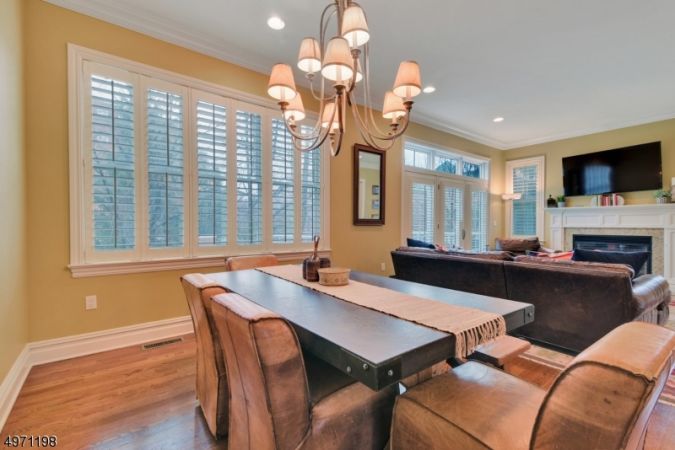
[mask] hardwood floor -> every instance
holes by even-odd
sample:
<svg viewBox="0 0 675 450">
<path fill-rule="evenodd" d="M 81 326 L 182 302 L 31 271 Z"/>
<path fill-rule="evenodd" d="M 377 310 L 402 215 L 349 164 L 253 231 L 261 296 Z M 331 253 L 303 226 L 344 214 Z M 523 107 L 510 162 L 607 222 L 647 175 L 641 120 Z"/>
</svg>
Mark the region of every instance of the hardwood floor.
<svg viewBox="0 0 675 450">
<path fill-rule="evenodd" d="M 7 435 L 25 434 L 32 435 L 45 434 L 58 436 L 58 448 L 65 449 L 93 448 L 98 449 L 227 449 L 226 441 L 216 441 L 211 437 L 195 398 L 195 344 L 193 335 L 186 335 L 182 342 L 148 350 L 136 346 L 34 367 L 31 371 L 1 434 L 3 443 Z M 659 403 L 650 421 L 645 448 L 652 450 L 675 449 L 675 407 Z M 507 367 L 507 372 L 547 389 L 558 373 L 557 369 L 547 367 L 528 360 L 519 359 Z"/>
<path fill-rule="evenodd" d="M 195 343 L 193 335 L 187 335 L 182 342 L 148 350 L 136 346 L 34 367 L 31 371 L 1 434 L 3 443 L 6 435 L 25 434 L 31 435 L 46 434 L 58 436 L 58 448 L 70 449 L 83 448 L 114 449 L 132 448 L 175 449 L 206 449 L 227 448 L 226 443 L 212 439 L 195 398 Z"/>
</svg>

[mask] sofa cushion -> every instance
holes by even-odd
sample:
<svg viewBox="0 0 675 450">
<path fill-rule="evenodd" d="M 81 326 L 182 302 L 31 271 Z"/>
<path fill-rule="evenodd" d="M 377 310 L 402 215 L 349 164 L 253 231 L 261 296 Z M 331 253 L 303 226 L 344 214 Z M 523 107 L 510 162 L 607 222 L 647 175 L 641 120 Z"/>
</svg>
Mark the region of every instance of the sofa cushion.
<svg viewBox="0 0 675 450">
<path fill-rule="evenodd" d="M 541 248 L 541 244 L 538 237 L 528 239 L 496 239 L 496 250 L 508 251 L 513 253 L 524 254 L 528 251 L 537 251 Z"/>
<path fill-rule="evenodd" d="M 429 243 L 411 238 L 407 238 L 407 246 L 410 247 L 415 247 L 433 249 L 436 247 L 431 243 Z"/>
<path fill-rule="evenodd" d="M 598 262 L 601 263 L 624 264 L 631 266 L 635 273 L 639 273 L 642 268 L 647 261 L 650 255 L 650 252 L 617 252 L 594 250 L 575 249 L 572 257 L 572 261 Z"/>
<path fill-rule="evenodd" d="M 437 253 L 435 249 L 433 249 L 422 247 L 404 246 L 400 246 L 402 247 L 398 247 L 395 251 L 401 252 L 412 253 L 433 254 Z"/>
<path fill-rule="evenodd" d="M 520 255 L 515 257 L 514 261 L 519 263 L 542 264 L 562 266 L 566 267 L 585 268 L 592 270 L 610 271 L 614 272 L 625 273 L 633 280 L 635 273 L 632 267 L 626 264 L 619 264 L 596 262 L 592 262 L 568 260 L 545 257 L 540 257 Z"/>
<path fill-rule="evenodd" d="M 461 250 L 447 250 L 445 251 L 438 251 L 438 253 L 447 255 L 458 256 L 481 259 L 485 259 L 503 261 L 512 261 L 514 256 L 513 254 L 507 251 L 493 251 L 477 252 Z"/>
</svg>

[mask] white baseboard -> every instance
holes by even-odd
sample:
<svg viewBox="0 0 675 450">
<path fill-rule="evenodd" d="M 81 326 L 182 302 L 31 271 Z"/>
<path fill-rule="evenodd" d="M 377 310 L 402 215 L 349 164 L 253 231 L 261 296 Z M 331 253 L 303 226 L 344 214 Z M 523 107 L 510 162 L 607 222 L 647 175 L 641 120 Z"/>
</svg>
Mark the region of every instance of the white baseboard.
<svg viewBox="0 0 675 450">
<path fill-rule="evenodd" d="M 2 429 L 30 370 L 33 366 L 116 349 L 193 333 L 193 326 L 190 316 L 184 316 L 175 318 L 71 336 L 29 343 L 25 346 L 0 386 L 0 429 Z"/>
<path fill-rule="evenodd" d="M 31 367 L 29 363 L 29 352 L 28 347 L 26 344 L 0 385 L 0 430 L 2 429 L 25 381 L 27 377 Z"/>
<path fill-rule="evenodd" d="M 29 352 L 31 366 L 87 355 L 144 343 L 154 340 L 160 340 L 175 336 L 192 333 L 193 328 L 190 316 L 181 317 L 146 323 L 89 333 L 35 342 L 27 344 Z"/>
</svg>

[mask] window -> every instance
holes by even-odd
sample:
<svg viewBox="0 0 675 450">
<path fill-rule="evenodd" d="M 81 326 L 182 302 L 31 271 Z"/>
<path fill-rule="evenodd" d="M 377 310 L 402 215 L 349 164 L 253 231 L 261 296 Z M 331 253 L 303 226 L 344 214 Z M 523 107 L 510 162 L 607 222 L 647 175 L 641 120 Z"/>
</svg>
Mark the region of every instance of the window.
<svg viewBox="0 0 675 450">
<path fill-rule="evenodd" d="M 506 192 L 511 193 L 520 193 L 522 198 L 507 202 L 507 223 L 512 237 L 528 237 L 537 236 L 542 237 L 543 230 L 544 180 L 544 157 L 539 157 L 510 161 L 506 162 Z"/>
<path fill-rule="evenodd" d="M 260 115 L 243 111 L 236 111 L 236 160 L 237 212 L 237 244 L 242 245 L 254 245 L 262 243 L 262 123 L 262 119 Z"/>
<path fill-rule="evenodd" d="M 93 75 L 90 78 L 90 96 L 89 120 L 91 132 L 91 189 L 92 245 L 96 250 L 105 251 L 134 249 L 136 241 L 135 226 L 136 222 L 135 205 L 136 201 L 135 172 L 134 87 L 124 81 Z"/>
<path fill-rule="evenodd" d="M 222 246 L 228 243 L 228 193 L 227 176 L 228 172 L 227 153 L 227 110 L 224 105 L 199 99 L 196 103 L 196 133 L 198 192 L 197 206 L 198 210 L 198 246 Z"/>
<path fill-rule="evenodd" d="M 293 242 L 295 233 L 294 194 L 294 173 L 295 149 L 289 132 L 281 120 L 276 119 L 272 121 L 273 133 L 272 156 L 272 212 L 273 242 L 280 243 Z"/>
<path fill-rule="evenodd" d="M 403 238 L 410 237 L 428 242 L 443 244 L 448 247 L 478 250 L 485 250 L 488 245 L 489 204 L 487 191 L 489 174 L 489 161 L 479 157 L 447 151 L 406 139 L 404 146 L 404 173 Z"/>
<path fill-rule="evenodd" d="M 315 152 L 302 152 L 301 157 L 301 189 L 302 223 L 301 227 L 302 233 L 302 242 L 312 242 L 313 236 L 320 233 L 321 225 L 321 200 L 322 196 L 321 181 L 321 159 L 319 153 Z M 308 130 L 303 131 L 308 133 Z"/>
<path fill-rule="evenodd" d="M 275 106 L 260 99 L 118 58 L 70 45 L 71 109 L 71 119 L 75 125 L 71 141 L 71 216 L 71 267 L 105 263 L 128 264 L 138 262 L 196 259 L 267 251 L 291 253 L 310 250 L 313 235 L 327 233 L 326 188 L 328 168 L 320 150 L 299 153 Z M 323 249 L 328 246 L 328 235 L 323 235 Z"/>
<path fill-rule="evenodd" d="M 411 190 L 412 200 L 412 223 L 411 238 L 428 242 L 433 242 L 435 230 L 434 222 L 434 218 L 435 198 L 434 200 L 435 184 L 422 181 L 417 182 L 413 181 Z"/>
<path fill-rule="evenodd" d="M 423 169 L 450 174 L 454 174 L 477 179 L 488 179 L 488 174 L 489 162 L 484 159 L 464 154 L 450 152 L 410 140 L 406 140 L 404 146 L 404 165 L 408 167 Z"/>
<path fill-rule="evenodd" d="M 147 88 L 146 92 L 145 109 L 146 127 L 147 182 L 148 194 L 147 198 L 148 236 L 148 244 L 150 248 L 180 248 L 184 246 L 184 193 L 185 189 L 184 176 L 184 141 L 183 128 L 184 124 L 183 95 L 153 88 Z"/>
</svg>

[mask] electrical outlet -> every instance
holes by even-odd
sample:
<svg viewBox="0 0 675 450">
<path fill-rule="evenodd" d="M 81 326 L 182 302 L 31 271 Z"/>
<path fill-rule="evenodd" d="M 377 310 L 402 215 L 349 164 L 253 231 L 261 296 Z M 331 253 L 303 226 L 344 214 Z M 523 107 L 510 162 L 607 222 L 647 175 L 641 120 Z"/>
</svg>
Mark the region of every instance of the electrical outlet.
<svg viewBox="0 0 675 450">
<path fill-rule="evenodd" d="M 380 267 L 381 271 L 384 272 L 386 271 L 386 266 L 385 262 L 381 262 Z"/>
<path fill-rule="evenodd" d="M 95 295 L 90 295 L 85 297 L 85 310 L 90 310 L 97 309 L 97 296 Z"/>
</svg>

